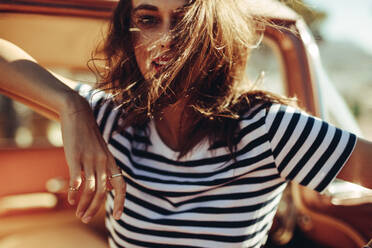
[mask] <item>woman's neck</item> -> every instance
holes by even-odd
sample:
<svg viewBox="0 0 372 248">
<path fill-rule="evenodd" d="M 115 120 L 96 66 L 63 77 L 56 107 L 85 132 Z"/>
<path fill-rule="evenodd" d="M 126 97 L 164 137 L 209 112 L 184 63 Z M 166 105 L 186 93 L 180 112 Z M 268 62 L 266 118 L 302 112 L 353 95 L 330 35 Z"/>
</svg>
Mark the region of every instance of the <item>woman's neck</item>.
<svg viewBox="0 0 372 248">
<path fill-rule="evenodd" d="M 155 125 L 158 133 L 162 140 L 166 145 L 174 150 L 179 150 L 182 145 L 183 138 L 187 133 L 188 128 L 190 123 L 189 115 L 187 114 L 186 107 L 186 101 L 181 99 L 174 104 L 170 105 L 163 109 L 162 115 L 155 119 Z"/>
</svg>

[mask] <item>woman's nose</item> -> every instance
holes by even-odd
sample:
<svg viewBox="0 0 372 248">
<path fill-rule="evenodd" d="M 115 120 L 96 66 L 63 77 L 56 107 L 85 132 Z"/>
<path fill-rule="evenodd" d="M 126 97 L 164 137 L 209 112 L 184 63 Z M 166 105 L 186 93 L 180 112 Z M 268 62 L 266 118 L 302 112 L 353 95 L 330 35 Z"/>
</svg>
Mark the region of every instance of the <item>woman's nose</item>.
<svg viewBox="0 0 372 248">
<path fill-rule="evenodd" d="M 167 31 L 162 37 L 160 41 L 161 48 L 169 49 L 171 46 L 171 39 L 172 41 L 170 31 Z"/>
<path fill-rule="evenodd" d="M 162 48 L 169 49 L 171 47 L 172 39 L 172 29 L 171 22 L 172 21 L 168 20 L 164 22 L 164 24 L 162 32 L 163 33 L 161 38 L 160 40 L 160 44 Z"/>
<path fill-rule="evenodd" d="M 166 49 L 170 48 L 170 42 L 166 41 L 162 41 L 161 44 L 161 48 L 166 48 Z"/>
</svg>

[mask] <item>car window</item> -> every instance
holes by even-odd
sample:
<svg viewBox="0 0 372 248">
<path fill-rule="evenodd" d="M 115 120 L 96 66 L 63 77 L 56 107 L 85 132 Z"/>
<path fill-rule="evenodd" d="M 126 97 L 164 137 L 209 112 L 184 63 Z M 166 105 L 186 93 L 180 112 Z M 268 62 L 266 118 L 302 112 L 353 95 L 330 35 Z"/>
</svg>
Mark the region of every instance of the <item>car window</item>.
<svg viewBox="0 0 372 248">
<path fill-rule="evenodd" d="M 269 39 L 265 38 L 262 42 L 258 48 L 254 49 L 250 57 L 246 68 L 246 72 L 249 80 L 253 83 L 257 83 L 257 87 L 261 89 L 267 90 L 275 93 L 283 95 L 287 95 L 287 90 L 285 82 L 283 73 L 280 53 L 278 48 L 276 44 Z"/>
</svg>

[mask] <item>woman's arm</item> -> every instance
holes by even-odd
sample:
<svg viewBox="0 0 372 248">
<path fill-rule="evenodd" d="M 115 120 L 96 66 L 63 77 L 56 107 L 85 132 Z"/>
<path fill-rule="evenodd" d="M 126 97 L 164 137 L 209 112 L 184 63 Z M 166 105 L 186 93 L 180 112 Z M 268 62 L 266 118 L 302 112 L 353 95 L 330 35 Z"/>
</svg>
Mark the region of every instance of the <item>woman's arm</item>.
<svg viewBox="0 0 372 248">
<path fill-rule="evenodd" d="M 72 104 L 79 104 L 80 98 L 77 93 L 72 92 L 70 87 L 74 87 L 76 83 L 72 81 L 57 75 L 55 76 L 37 64 L 33 58 L 21 49 L 10 42 L 0 39 L 0 88 L 1 92 L 24 103 L 42 114 L 55 119 L 59 118 L 58 113 L 62 111 L 63 108 L 73 107 Z"/>
<path fill-rule="evenodd" d="M 357 138 L 357 142 L 353 151 L 349 159 L 343 168 L 340 172 L 337 177 L 340 179 L 359 184 L 360 185 L 372 189 L 372 142 L 366 140 L 361 138 Z"/>
<path fill-rule="evenodd" d="M 69 167 L 71 187 L 78 188 L 82 185 L 84 179 L 84 188 L 77 207 L 77 216 L 87 223 L 98 210 L 106 193 L 107 177 L 120 172 L 100 133 L 88 102 L 71 88 L 75 83 L 60 76 L 53 74 L 36 63 L 34 59 L 20 48 L 7 41 L 0 39 L 0 92 L 13 98 L 17 99 L 33 108 L 38 112 L 51 118 L 60 120 L 66 160 Z M 114 213 L 120 215 L 124 204 L 125 184 L 122 177 L 114 177 L 110 182 L 115 191 Z M 69 203 L 73 204 L 77 201 L 78 191 L 70 190 L 68 194 Z"/>
</svg>

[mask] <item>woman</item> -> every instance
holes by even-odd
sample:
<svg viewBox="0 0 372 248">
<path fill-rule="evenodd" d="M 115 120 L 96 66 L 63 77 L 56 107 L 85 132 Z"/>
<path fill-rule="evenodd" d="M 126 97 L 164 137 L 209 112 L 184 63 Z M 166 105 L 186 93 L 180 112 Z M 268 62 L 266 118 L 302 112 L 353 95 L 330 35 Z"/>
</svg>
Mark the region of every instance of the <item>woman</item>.
<svg viewBox="0 0 372 248">
<path fill-rule="evenodd" d="M 1 89 L 6 93 L 46 107 L 61 121 L 66 157 L 70 170 L 69 203 L 77 205 L 77 216 L 87 223 L 97 211 L 105 196 L 107 187 L 114 187 L 107 195 L 106 206 L 106 226 L 110 233 L 109 242 L 111 247 L 261 247 L 264 243 L 283 190 L 288 180 L 293 180 L 321 192 L 336 176 L 372 188 L 369 150 L 372 144 L 291 107 L 292 100 L 254 89 L 243 77 L 248 54 L 257 41 L 255 28 L 257 23 L 241 10 L 248 2 L 241 0 L 192 0 L 123 0 L 117 5 L 103 50 L 105 57 L 105 67 L 99 71 L 101 78 L 96 91 L 49 72 L 38 65 L 30 56 L 14 45 L 2 40 L 0 44 L 1 57 L 0 70 Z M 78 201 L 79 190 L 83 193 Z"/>
</svg>

